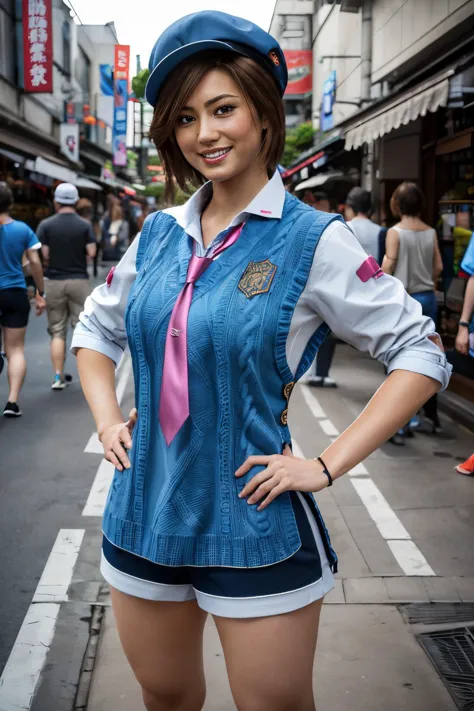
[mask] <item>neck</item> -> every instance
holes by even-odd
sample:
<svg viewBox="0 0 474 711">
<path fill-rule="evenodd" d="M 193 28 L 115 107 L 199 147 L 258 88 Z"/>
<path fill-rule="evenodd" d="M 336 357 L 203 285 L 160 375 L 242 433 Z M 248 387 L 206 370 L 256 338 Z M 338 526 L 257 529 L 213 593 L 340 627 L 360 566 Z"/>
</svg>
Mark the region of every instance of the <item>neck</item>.
<svg viewBox="0 0 474 711">
<path fill-rule="evenodd" d="M 353 219 L 370 219 L 369 216 L 362 213 L 358 213 L 360 214 L 355 215 Z"/>
<path fill-rule="evenodd" d="M 73 207 L 66 206 L 59 208 L 58 213 L 59 214 L 75 213 L 75 209 Z"/>
<path fill-rule="evenodd" d="M 213 182 L 213 194 L 210 203 L 206 209 L 207 215 L 219 216 L 228 221 L 244 209 L 263 188 L 269 181 L 267 174 L 266 169 L 261 167 L 253 171 L 251 175 L 247 173 L 240 174 L 226 181 L 218 182 Z"/>
<path fill-rule="evenodd" d="M 5 212 L 4 213 L 0 213 L 0 224 L 3 224 L 11 221 L 12 218 L 10 217 L 9 213 Z"/>
</svg>

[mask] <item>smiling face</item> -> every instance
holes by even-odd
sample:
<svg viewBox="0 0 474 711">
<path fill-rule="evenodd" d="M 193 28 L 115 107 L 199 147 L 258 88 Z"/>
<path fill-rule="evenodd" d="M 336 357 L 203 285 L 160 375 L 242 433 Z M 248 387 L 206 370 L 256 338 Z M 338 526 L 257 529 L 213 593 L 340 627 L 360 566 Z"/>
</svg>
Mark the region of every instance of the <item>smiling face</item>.
<svg viewBox="0 0 474 711">
<path fill-rule="evenodd" d="M 224 69 L 212 69 L 205 74 L 180 111 L 175 128 L 176 141 L 186 161 L 209 181 L 225 181 L 245 174 L 265 172 L 266 167 L 261 154 L 263 131 L 268 127 L 265 121 L 260 120 L 254 108 L 251 109 L 245 97 L 232 77 Z"/>
</svg>

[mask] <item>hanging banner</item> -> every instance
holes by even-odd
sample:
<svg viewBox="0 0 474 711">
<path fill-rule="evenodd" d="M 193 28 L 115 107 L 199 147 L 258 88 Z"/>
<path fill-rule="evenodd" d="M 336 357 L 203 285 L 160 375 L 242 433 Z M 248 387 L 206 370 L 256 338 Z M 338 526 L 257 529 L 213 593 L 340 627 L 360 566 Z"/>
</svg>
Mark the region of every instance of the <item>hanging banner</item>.
<svg viewBox="0 0 474 711">
<path fill-rule="evenodd" d="M 120 45 L 115 45 L 114 78 L 114 101 L 113 124 L 113 165 L 120 167 L 127 167 L 127 150 L 126 145 L 127 135 L 127 112 L 129 73 L 130 46 Z"/>
<path fill-rule="evenodd" d="M 312 56 L 313 54 L 311 50 L 285 50 L 284 53 L 288 69 L 288 83 L 285 95 L 306 95 L 311 94 L 313 85 L 312 78 Z"/>
<path fill-rule="evenodd" d="M 335 100 L 337 83 L 336 71 L 331 71 L 330 75 L 325 81 L 323 87 L 323 94 L 321 108 L 320 127 L 322 131 L 328 131 L 334 127 L 333 108 Z"/>
<path fill-rule="evenodd" d="M 60 126 L 60 152 L 74 162 L 78 162 L 79 158 L 79 124 L 63 123 Z"/>
<path fill-rule="evenodd" d="M 53 93 L 53 35 L 52 12 L 52 0 L 22 0 L 23 22 L 23 51 L 24 73 L 24 91 L 31 93 Z"/>
</svg>

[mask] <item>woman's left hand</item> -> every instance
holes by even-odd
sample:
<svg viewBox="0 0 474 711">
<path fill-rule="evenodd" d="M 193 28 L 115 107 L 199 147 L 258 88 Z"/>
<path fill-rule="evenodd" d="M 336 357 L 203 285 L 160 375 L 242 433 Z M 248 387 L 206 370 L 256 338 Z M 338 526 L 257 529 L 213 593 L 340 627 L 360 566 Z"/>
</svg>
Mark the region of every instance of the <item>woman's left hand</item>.
<svg viewBox="0 0 474 711">
<path fill-rule="evenodd" d="M 267 507 L 277 496 L 286 491 L 296 491 L 315 492 L 327 487 L 329 482 L 321 467 L 320 463 L 314 460 L 307 460 L 298 458 L 293 455 L 290 448 L 286 444 L 283 454 L 279 454 L 267 456 L 250 456 L 242 466 L 236 471 L 235 476 L 240 477 L 246 474 L 255 466 L 262 465 L 267 467 L 256 475 L 248 482 L 239 495 L 240 498 L 248 497 L 247 504 L 255 504 L 265 497 L 264 501 L 257 507 L 259 511 Z"/>
</svg>

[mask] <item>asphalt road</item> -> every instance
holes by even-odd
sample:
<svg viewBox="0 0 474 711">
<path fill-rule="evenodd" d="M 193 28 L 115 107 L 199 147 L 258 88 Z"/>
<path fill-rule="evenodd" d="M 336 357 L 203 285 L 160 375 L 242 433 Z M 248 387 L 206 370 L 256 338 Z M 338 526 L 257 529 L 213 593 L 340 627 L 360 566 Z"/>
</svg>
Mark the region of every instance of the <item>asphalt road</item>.
<svg viewBox="0 0 474 711">
<path fill-rule="evenodd" d="M 84 457 L 84 447 L 94 429 L 93 421 L 86 404 L 78 380 L 75 359 L 69 355 L 67 369 L 74 377 L 73 383 L 63 391 L 52 391 L 50 387 L 53 377 L 49 354 L 49 337 L 46 331 L 46 315 L 37 318 L 32 311 L 27 334 L 27 377 L 19 402 L 24 416 L 16 419 L 0 418 L 0 674 L 5 664 L 59 530 L 63 528 L 82 528 L 81 513 L 97 469 L 96 457 Z M 0 406 L 2 410 L 8 395 L 6 368 L 0 377 Z"/>
</svg>

